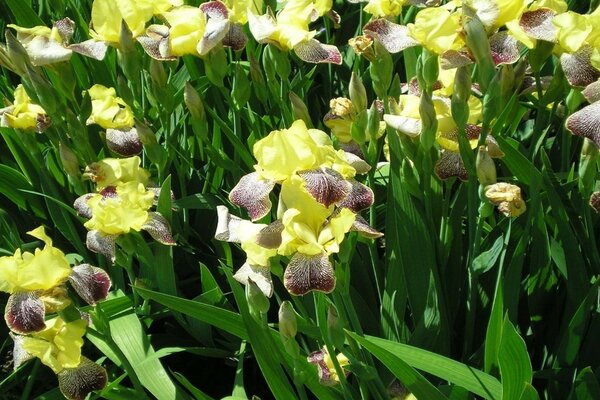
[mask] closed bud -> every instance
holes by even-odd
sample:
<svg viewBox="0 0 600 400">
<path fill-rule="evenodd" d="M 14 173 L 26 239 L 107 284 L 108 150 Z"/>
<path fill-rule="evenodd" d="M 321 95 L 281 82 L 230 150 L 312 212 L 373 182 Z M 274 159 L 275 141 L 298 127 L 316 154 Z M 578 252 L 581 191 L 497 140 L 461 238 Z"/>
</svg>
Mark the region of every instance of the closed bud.
<svg viewBox="0 0 600 400">
<path fill-rule="evenodd" d="M 423 91 L 420 98 L 419 113 L 421 118 L 422 128 L 420 136 L 420 142 L 426 152 L 434 145 L 437 129 L 437 120 L 435 108 L 432 99 L 431 94 L 425 91 Z"/>
<path fill-rule="evenodd" d="M 150 65 L 149 69 L 151 78 L 155 85 L 159 87 L 165 87 L 167 82 L 167 75 L 164 68 L 163 63 L 154 59 L 150 59 Z"/>
<path fill-rule="evenodd" d="M 26 50 L 21 43 L 17 40 L 12 31 L 8 30 L 5 33 L 6 41 L 7 45 L 6 49 L 6 53 L 13 67 L 13 70 L 18 74 L 22 76 L 27 73 L 27 67 L 30 63 L 29 57 Z"/>
<path fill-rule="evenodd" d="M 81 175 L 79 162 L 74 152 L 68 147 L 61 142 L 59 144 L 59 155 L 64 169 L 67 174 L 72 177 L 77 178 Z"/>
<path fill-rule="evenodd" d="M 282 336 L 290 339 L 295 337 L 297 332 L 297 321 L 296 314 L 291 303 L 288 301 L 283 301 L 280 306 L 278 314 L 279 320 L 279 331 Z"/>
<path fill-rule="evenodd" d="M 374 90 L 377 96 L 381 99 L 386 98 L 388 89 L 392 81 L 394 69 L 394 64 L 390 54 L 379 41 L 375 41 L 374 46 L 376 57 L 369 68 Z"/>
<path fill-rule="evenodd" d="M 375 102 L 373 102 L 368 112 L 368 121 L 367 128 L 370 140 L 374 142 L 377 138 L 379 133 L 380 125 L 380 115 L 379 111 Z"/>
<path fill-rule="evenodd" d="M 475 58 L 477 65 L 479 82 L 484 93 L 487 91 L 489 83 L 493 77 L 495 72 L 495 66 L 491 54 L 490 46 L 486 30 L 483 24 L 475 14 L 473 10 L 463 4 L 463 12 L 466 14 L 472 14 L 466 16 L 467 21 L 464 25 L 466 44 Z"/>
<path fill-rule="evenodd" d="M 204 121 L 206 117 L 203 103 L 198 93 L 189 82 L 186 82 L 184 90 L 184 101 L 189 111 L 192 118 L 197 120 Z"/>
<path fill-rule="evenodd" d="M 464 127 L 467 123 L 469 116 L 470 109 L 469 108 L 468 102 L 471 92 L 471 80 L 469 68 L 467 66 L 463 66 L 456 69 L 452 96 L 451 99 L 451 111 L 453 119 L 456 121 L 457 126 Z"/>
<path fill-rule="evenodd" d="M 479 182 L 483 188 L 484 187 L 496 183 L 496 168 L 494 162 L 490 156 L 485 146 L 479 146 L 478 153 L 476 159 L 476 171 Z"/>
<path fill-rule="evenodd" d="M 248 284 L 245 285 L 246 291 L 246 298 L 251 309 L 258 314 L 267 312 L 270 305 L 269 300 L 260 289 L 256 283 L 250 279 L 248 279 Z"/>
<path fill-rule="evenodd" d="M 124 20 L 122 20 L 119 41 L 118 55 L 119 59 L 119 63 L 124 73 L 128 80 L 136 82 L 139 80 L 140 64 L 140 58 L 136 48 L 132 33 L 128 27 Z"/>
<path fill-rule="evenodd" d="M 436 54 L 430 52 L 424 49 L 421 55 L 423 58 L 423 68 L 422 72 L 425 85 L 428 87 L 432 87 L 435 82 L 437 81 L 439 72 L 439 67 L 438 58 Z"/>
<path fill-rule="evenodd" d="M 367 109 L 367 99 L 366 90 L 359 76 L 354 72 L 352 72 L 349 88 L 349 95 L 355 110 L 358 114 L 362 111 Z"/>
<path fill-rule="evenodd" d="M 300 119 L 304 121 L 308 128 L 312 128 L 313 127 L 309 112 L 306 105 L 298 95 L 291 91 L 289 93 L 289 98 L 291 103 L 293 115 L 295 120 Z"/>
</svg>

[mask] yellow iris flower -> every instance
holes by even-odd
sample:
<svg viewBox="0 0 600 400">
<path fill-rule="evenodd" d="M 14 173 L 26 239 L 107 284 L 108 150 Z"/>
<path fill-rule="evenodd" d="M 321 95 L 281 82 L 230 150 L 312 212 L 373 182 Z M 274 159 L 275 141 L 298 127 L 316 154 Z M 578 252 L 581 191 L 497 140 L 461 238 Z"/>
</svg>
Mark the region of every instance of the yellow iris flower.
<svg viewBox="0 0 600 400">
<path fill-rule="evenodd" d="M 27 252 L 21 253 L 20 249 L 17 249 L 13 256 L 8 256 L 0 257 L 0 291 L 11 293 L 35 291 L 40 290 L 49 290 L 63 283 L 68 278 L 71 273 L 71 268 L 63 252 L 52 246 L 52 241 L 46 234 L 43 227 L 39 227 L 27 233 L 30 235 L 43 241 L 45 245 L 43 249 L 36 249 L 34 253 Z"/>
<path fill-rule="evenodd" d="M 150 175 L 148 171 L 140 167 L 141 159 L 137 156 L 125 158 L 107 158 L 89 165 L 86 169 L 86 173 L 97 186 L 98 191 L 108 186 L 117 186 L 129 182 L 135 182 L 147 185 Z"/>
<path fill-rule="evenodd" d="M 27 94 L 23 86 L 21 84 L 16 87 L 14 94 L 14 100 L 13 105 L 6 108 L 0 111 L 2 115 L 2 125 L 16 129 L 28 130 L 32 130 L 37 127 L 40 116 L 46 116 L 45 110 L 39 105 L 32 103 L 31 99 Z"/>
<path fill-rule="evenodd" d="M 464 41 L 457 35 L 462 29 L 460 21 L 460 15 L 457 13 L 453 13 L 441 7 L 434 7 L 421 10 L 416 16 L 414 24 L 407 24 L 410 36 L 416 40 L 424 47 L 433 53 L 437 54 L 441 54 L 448 50 L 457 50 L 464 46 Z"/>
<path fill-rule="evenodd" d="M 197 48 L 198 44 L 203 37 L 206 26 L 206 16 L 199 7 L 183 6 L 163 14 L 164 17 L 170 26 L 169 33 L 169 43 L 171 56 L 181 56 L 187 54 L 198 55 Z"/>
<path fill-rule="evenodd" d="M 376 17 L 398 16 L 401 12 L 405 1 L 403 0 L 369 0 L 368 4 L 364 6 L 364 11 Z"/>
<path fill-rule="evenodd" d="M 44 330 L 22 338 L 22 348 L 28 353 L 40 359 L 41 362 L 49 367 L 57 374 L 66 368 L 75 368 L 80 364 L 81 358 L 81 348 L 83 344 L 83 336 L 85 333 L 87 325 L 86 321 L 81 319 L 66 323 L 61 317 L 57 317 L 50 320 L 46 321 L 46 327 Z"/>
<path fill-rule="evenodd" d="M 345 207 L 336 215 L 330 218 L 333 211 L 333 206 L 327 207 L 316 201 L 304 188 L 304 180 L 298 176 L 294 176 L 282 184 L 281 199 L 286 208 L 282 218 L 284 229 L 282 233 L 282 241 L 277 253 L 284 255 L 290 255 L 296 252 L 311 256 L 323 253 L 331 254 L 339 251 L 339 244 L 343 241 L 345 233 L 349 231 L 355 220 L 356 215 Z"/>
<path fill-rule="evenodd" d="M 105 129 L 120 129 L 133 127 L 134 123 L 134 117 L 130 108 L 121 98 L 116 96 L 116 92 L 114 88 L 109 88 L 99 84 L 95 84 L 88 91 L 91 98 L 92 106 L 92 112 L 87 121 L 87 125 L 96 123 Z"/>
<path fill-rule="evenodd" d="M 117 235 L 129 233 L 130 230 L 140 231 L 149 218 L 148 210 L 153 205 L 154 199 L 154 193 L 145 189 L 143 184 L 134 181 L 122 184 L 116 187 L 116 196 L 112 197 L 105 197 L 101 194 L 94 194 L 87 200 L 87 204 L 91 210 L 92 218 L 83 225 L 89 230 L 97 230 L 107 235 Z"/>
<path fill-rule="evenodd" d="M 356 171 L 347 162 L 342 151 L 337 151 L 332 147 L 330 138 L 324 132 L 314 129 L 308 130 L 303 120 L 296 120 L 290 128 L 271 132 L 268 136 L 255 143 L 253 151 L 258 163 L 255 168 L 264 179 L 280 182 L 289 178 L 299 171 L 308 170 L 320 167 L 328 167 L 335 170 L 347 178 L 355 176 Z"/>
</svg>

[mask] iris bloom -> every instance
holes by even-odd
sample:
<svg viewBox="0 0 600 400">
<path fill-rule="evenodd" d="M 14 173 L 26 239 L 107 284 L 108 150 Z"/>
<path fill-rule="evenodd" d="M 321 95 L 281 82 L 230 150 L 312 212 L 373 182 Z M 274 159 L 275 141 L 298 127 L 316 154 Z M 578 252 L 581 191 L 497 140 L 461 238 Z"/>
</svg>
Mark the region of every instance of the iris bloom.
<svg viewBox="0 0 600 400">
<path fill-rule="evenodd" d="M 10 23 L 8 26 L 17 32 L 17 39 L 24 47 L 31 61 L 34 66 L 41 66 L 59 62 L 68 61 L 74 52 L 99 60 L 103 60 L 107 48 L 106 44 L 92 40 L 88 40 L 80 43 L 70 44 L 74 31 L 74 22 L 68 18 L 65 18 L 55 22 L 51 28 L 44 26 L 37 26 L 30 28 L 21 27 Z"/>
<path fill-rule="evenodd" d="M 167 11 L 174 6 L 181 6 L 184 0 L 94 0 L 91 13 L 91 25 L 90 34 L 95 40 L 109 43 L 115 45 L 119 43 L 120 39 L 122 23 L 124 22 L 134 38 L 140 35 L 144 32 L 146 23 L 156 14 L 161 14 Z"/>
<path fill-rule="evenodd" d="M 247 261 L 234 277 L 244 284 L 250 279 L 256 283 L 268 297 L 272 294 L 272 286 L 269 270 L 269 259 L 277 254 L 292 257 L 284 275 L 284 284 L 290 293 L 300 295 L 312 290 L 331 292 L 335 286 L 335 278 L 329 256 L 339 250 L 339 245 L 348 231 L 355 230 L 369 237 L 378 237 L 382 235 L 373 229 L 356 213 L 372 204 L 374 195 L 371 190 L 354 179 L 357 170 L 350 164 L 344 151 L 334 149 L 328 136 L 323 131 L 307 129 L 303 121 L 298 120 L 288 129 L 274 131 L 254 145 L 253 151 L 257 161 L 254 172 L 243 177 L 230 193 L 230 201 L 247 209 L 253 221 L 261 218 L 268 214 L 271 208 L 270 193 L 276 184 L 281 184 L 281 194 L 277 213 L 280 218 L 268 225 L 252 223 L 231 215 L 224 206 L 219 208 L 219 222 L 216 234 L 216 239 L 240 243 L 247 256 Z"/>
<path fill-rule="evenodd" d="M 342 64 L 341 55 L 336 46 L 323 44 L 314 38 L 316 31 L 309 31 L 309 25 L 313 20 L 315 16 L 324 11 L 319 9 L 312 0 L 289 0 L 275 18 L 269 9 L 265 15 L 255 15 L 252 11 L 248 13 L 249 28 L 255 39 L 260 43 L 270 43 L 285 51 L 294 51 L 299 58 L 306 62 L 315 63 L 329 63 Z"/>
<path fill-rule="evenodd" d="M 88 323 L 82 319 L 67 322 L 58 316 L 45 322 L 44 329 L 28 336 L 15 335 L 11 334 L 14 342 L 13 356 L 15 369 L 19 367 L 22 363 L 32 358 L 38 358 L 42 363 L 51 368 L 58 377 L 60 390 L 67 399 L 84 399 L 89 392 L 103 389 L 107 382 L 107 374 L 103 367 L 98 365 L 81 355 L 81 349 L 83 345 L 83 337 Z"/>
<path fill-rule="evenodd" d="M 106 130 L 106 137 L 107 145 L 110 149 L 118 154 L 125 156 L 129 156 L 140 153 L 143 147 L 135 126 L 134 115 L 129 106 L 121 98 L 116 96 L 115 88 L 111 88 L 96 84 L 88 90 L 92 105 L 92 111 L 87 121 L 88 125 L 93 124 L 97 124 Z"/>
<path fill-rule="evenodd" d="M 28 234 L 43 241 L 45 245 L 43 249 L 36 249 L 34 253 L 26 252 L 17 249 L 13 256 L 0 257 L 0 290 L 11 294 L 8 300 L 5 312 L 5 319 L 9 327 L 13 332 L 26 333 L 38 331 L 44 328 L 44 319 L 46 312 L 56 312 L 68 306 L 70 302 L 64 285 L 68 278 L 79 295 L 91 304 L 106 297 L 110 286 L 110 280 L 104 271 L 98 268 L 86 265 L 77 266 L 72 270 L 63 252 L 52 245 L 52 241 L 46 234 L 43 227 L 39 227 Z"/>
<path fill-rule="evenodd" d="M 118 236 L 134 231 L 144 230 L 160 243 L 167 245 L 175 245 L 171 235 L 168 221 L 159 213 L 149 210 L 155 203 L 158 191 L 144 186 L 148 179 L 148 173 L 139 167 L 140 158 L 134 157 L 130 159 L 120 160 L 108 159 L 93 164 L 88 168 L 91 178 L 98 182 L 98 192 L 85 194 L 76 199 L 74 206 L 79 215 L 89 219 L 84 225 L 88 230 L 86 242 L 88 248 L 93 251 L 101 253 L 114 263 L 116 240 Z"/>
<path fill-rule="evenodd" d="M 24 87 L 20 84 L 16 88 L 14 92 L 14 100 L 13 104 L 0 110 L 1 119 L 0 126 L 29 131 L 34 130 L 40 133 L 50 125 L 50 120 L 45 111 L 40 105 L 34 104 L 26 92 Z"/>
<path fill-rule="evenodd" d="M 320 350 L 312 353 L 307 357 L 307 361 L 312 364 L 316 365 L 320 383 L 327 386 L 331 386 L 339 384 L 340 380 L 332 360 L 331 356 L 328 352 L 326 347 L 324 347 Z M 338 364 L 342 369 L 350 364 L 350 363 L 347 357 L 340 352 L 336 357 Z M 344 371 L 347 377 L 349 373 L 348 371 Z"/>
<path fill-rule="evenodd" d="M 366 12 L 373 15 L 375 17 L 395 17 L 401 14 L 403 6 L 405 2 L 404 0 L 369 0 L 367 5 L 365 5 L 364 10 Z"/>
</svg>

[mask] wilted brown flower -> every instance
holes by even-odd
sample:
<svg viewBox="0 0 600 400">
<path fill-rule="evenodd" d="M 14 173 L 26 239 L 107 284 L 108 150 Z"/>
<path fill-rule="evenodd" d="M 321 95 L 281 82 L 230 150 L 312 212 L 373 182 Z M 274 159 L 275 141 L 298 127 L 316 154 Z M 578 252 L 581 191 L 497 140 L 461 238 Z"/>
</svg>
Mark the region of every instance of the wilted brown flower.
<svg viewBox="0 0 600 400">
<path fill-rule="evenodd" d="M 507 183 L 500 182 L 487 186 L 485 190 L 485 195 L 489 201 L 498 207 L 498 210 L 508 217 L 516 217 L 525 212 L 526 208 L 525 202 L 523 201 L 520 188 L 518 186 Z"/>
</svg>

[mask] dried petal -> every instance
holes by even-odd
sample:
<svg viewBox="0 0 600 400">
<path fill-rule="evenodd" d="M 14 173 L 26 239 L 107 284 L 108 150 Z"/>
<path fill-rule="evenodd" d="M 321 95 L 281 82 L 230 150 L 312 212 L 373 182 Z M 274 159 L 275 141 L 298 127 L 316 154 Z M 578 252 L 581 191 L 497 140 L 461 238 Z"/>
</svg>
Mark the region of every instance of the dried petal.
<svg viewBox="0 0 600 400">
<path fill-rule="evenodd" d="M 270 268 L 265 266 L 250 265 L 247 261 L 233 276 L 237 281 L 247 286 L 249 279 L 256 284 L 266 297 L 271 297 L 273 293 L 273 286 L 271 277 Z"/>
<path fill-rule="evenodd" d="M 340 65 L 342 62 L 341 54 L 336 46 L 323 44 L 314 38 L 308 41 L 300 43 L 293 48 L 295 54 L 303 61 L 311 63 L 331 63 Z"/>
<path fill-rule="evenodd" d="M 115 255 L 116 249 L 116 235 L 106 235 L 101 232 L 97 230 L 92 230 L 88 232 L 86 238 L 86 245 L 88 249 L 96 253 L 99 253 L 103 255 L 113 264 L 117 256 Z"/>
<path fill-rule="evenodd" d="M 331 263 L 326 253 L 311 256 L 300 253 L 296 253 L 291 259 L 284 273 L 284 285 L 291 294 L 296 296 L 303 295 L 313 290 L 328 293 L 332 292 L 335 287 L 335 274 Z"/>
<path fill-rule="evenodd" d="M 111 286 L 111 281 L 109 276 L 103 269 L 86 264 L 79 264 L 73 268 L 69 280 L 74 289 L 82 299 L 91 305 L 95 305 L 96 303 L 105 299 Z"/>
<path fill-rule="evenodd" d="M 69 400 L 84 400 L 90 392 L 101 390 L 107 385 L 107 374 L 104 368 L 85 357 L 81 355 L 81 363 L 75 368 L 66 368 L 57 374 L 61 393 Z"/>
<path fill-rule="evenodd" d="M 126 130 L 122 129 L 106 129 L 106 140 L 108 148 L 118 154 L 127 157 L 139 154 L 143 150 L 143 146 L 135 127 Z"/>
<path fill-rule="evenodd" d="M 566 128 L 574 135 L 585 137 L 594 142 L 596 146 L 600 148 L 600 102 L 596 102 L 583 108 L 569 116 L 566 121 Z"/>
<path fill-rule="evenodd" d="M 348 179 L 348 183 L 349 181 L 351 186 L 351 191 L 338 205 L 338 207 L 343 208 L 347 208 L 356 213 L 371 206 L 374 202 L 374 194 L 372 190 L 367 186 L 361 183 L 354 179 Z"/>
<path fill-rule="evenodd" d="M 436 163 L 435 168 L 435 172 L 439 179 L 443 180 L 448 179 L 452 177 L 457 177 L 463 181 L 468 181 L 468 174 L 461 157 L 459 153 L 444 150 L 442 152 L 440 157 Z"/>
<path fill-rule="evenodd" d="M 351 189 L 350 185 L 341 174 L 334 170 L 329 168 L 321 168 L 319 169 L 303 171 L 298 172 L 299 176 L 304 179 L 306 190 L 320 203 L 328 207 L 343 200 L 349 194 Z"/>
<path fill-rule="evenodd" d="M 505 31 L 501 31 L 494 34 L 490 39 L 490 47 L 492 58 L 495 64 L 495 65 L 508 64 L 513 64 L 519 59 L 521 47 L 522 47 L 516 39 Z"/>
<path fill-rule="evenodd" d="M 596 81 L 600 76 L 600 72 L 591 64 L 592 47 L 587 45 L 581 47 L 575 54 L 563 53 L 560 58 L 561 65 L 569 83 L 572 86 L 584 87 Z"/>
<path fill-rule="evenodd" d="M 527 11 L 523 13 L 519 21 L 519 25 L 527 34 L 529 36 L 535 39 L 551 42 L 556 42 L 557 28 L 552 24 L 552 20 L 557 13 L 553 10 L 543 7 L 532 11 Z"/>
<path fill-rule="evenodd" d="M 263 179 L 258 172 L 253 172 L 242 177 L 236 186 L 232 190 L 229 195 L 230 201 L 235 204 L 244 207 L 248 212 L 252 220 L 255 221 L 267 215 L 271 208 L 272 204 L 269 199 L 269 195 L 275 185 L 274 181 Z"/>
<path fill-rule="evenodd" d="M 147 222 L 140 228 L 150 234 L 152 238 L 162 244 L 167 245 L 175 245 L 176 243 L 173 238 L 171 232 L 171 228 L 169 223 L 166 218 L 157 212 L 149 212 L 148 214 L 149 216 Z"/>
<path fill-rule="evenodd" d="M 8 326 L 13 332 L 23 334 L 40 331 L 45 328 L 45 305 L 36 292 L 19 292 L 11 295 L 8 300 L 5 310 L 4 318 Z"/>
<path fill-rule="evenodd" d="M 387 19 L 382 18 L 380 19 L 375 19 L 364 26 L 363 32 L 368 36 L 378 40 L 389 53 L 397 53 L 406 49 L 420 44 L 417 40 L 413 39 L 409 34 L 408 28 L 403 25 L 396 24 L 387 20 Z"/>
</svg>

